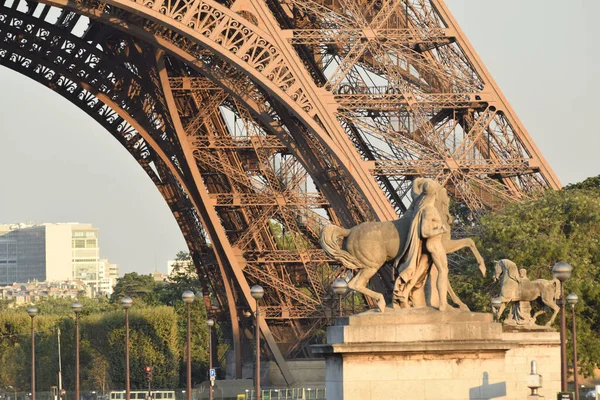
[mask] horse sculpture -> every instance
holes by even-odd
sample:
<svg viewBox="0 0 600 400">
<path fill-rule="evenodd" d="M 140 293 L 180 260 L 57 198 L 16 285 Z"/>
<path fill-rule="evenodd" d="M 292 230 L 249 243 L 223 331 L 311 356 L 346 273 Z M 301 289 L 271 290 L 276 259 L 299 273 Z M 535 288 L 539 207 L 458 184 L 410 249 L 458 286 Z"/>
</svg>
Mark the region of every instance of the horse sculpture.
<svg viewBox="0 0 600 400">
<path fill-rule="evenodd" d="M 421 289 L 431 265 L 429 260 L 439 263 L 445 262 L 447 267 L 446 255 L 466 247 L 470 248 L 478 262 L 481 273 L 485 276 L 485 264 L 472 239 L 468 238 L 457 240 L 451 240 L 450 227 L 453 220 L 449 212 L 449 200 L 446 190 L 432 179 L 418 178 L 413 183 L 412 196 L 413 202 L 408 210 L 399 220 L 381 222 L 366 222 L 349 229 L 333 225 L 325 226 L 322 231 L 320 241 L 325 252 L 344 266 L 357 272 L 349 284 L 350 288 L 376 300 L 379 310 L 383 312 L 386 306 L 384 295 L 366 287 L 371 277 L 387 262 L 395 261 L 395 265 L 399 265 L 409 251 L 411 240 L 416 235 L 427 244 L 428 238 L 423 236 L 419 205 L 425 202 L 426 195 L 428 201 L 435 200 L 434 206 L 441 219 L 439 226 L 432 227 L 437 230 L 436 246 L 420 246 L 428 249 L 418 249 L 424 252 L 423 256 L 416 260 L 420 275 L 411 278 L 407 293 L 417 289 Z M 448 292 L 454 302 L 462 309 L 469 310 L 447 284 L 447 275 L 442 275 L 441 280 L 445 279 Z M 404 306 L 408 305 L 410 299 L 413 307 L 426 305 L 416 297 L 404 300 Z M 443 294 L 440 300 L 440 311 L 447 300 Z M 340 238 L 344 238 L 342 246 L 338 243 Z M 430 250 L 437 253 L 432 255 Z M 438 270 L 443 266 L 437 265 Z"/>
<path fill-rule="evenodd" d="M 521 301 L 530 302 L 539 298 L 547 306 L 553 310 L 552 316 L 545 326 L 549 326 L 554 322 L 560 307 L 555 303 L 560 294 L 560 284 L 557 279 L 549 280 L 539 279 L 532 281 L 520 275 L 516 264 L 508 259 L 503 259 L 495 262 L 495 267 L 494 282 L 501 278 L 501 292 L 499 298 L 503 302 L 498 312 L 499 319 L 509 302 Z M 533 323 L 538 316 L 546 311 L 539 311 L 532 317 Z"/>
</svg>

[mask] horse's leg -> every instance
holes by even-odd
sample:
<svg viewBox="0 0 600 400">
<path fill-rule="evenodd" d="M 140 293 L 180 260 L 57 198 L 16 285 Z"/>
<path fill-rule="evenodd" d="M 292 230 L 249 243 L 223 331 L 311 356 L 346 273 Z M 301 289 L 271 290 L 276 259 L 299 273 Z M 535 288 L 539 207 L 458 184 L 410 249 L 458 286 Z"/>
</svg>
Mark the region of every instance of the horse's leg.
<svg viewBox="0 0 600 400">
<path fill-rule="evenodd" d="M 479 264 L 479 269 L 484 277 L 486 273 L 486 268 L 485 263 L 483 258 L 480 254 L 473 240 L 469 238 L 460 239 L 454 240 L 447 238 L 443 239 L 443 245 L 448 255 L 466 247 L 470 249 Z"/>
<path fill-rule="evenodd" d="M 353 279 L 349 282 L 348 287 L 351 289 L 377 300 L 377 305 L 381 312 L 385 312 L 386 303 L 383 294 L 370 290 L 366 286 L 372 276 L 377 272 L 377 268 L 365 268 L 359 270 Z"/>
<path fill-rule="evenodd" d="M 546 303 L 545 301 L 543 302 L 547 305 L 552 309 L 553 309 L 553 314 L 550 319 L 545 325 L 546 326 L 550 326 L 554 321 L 560 309 L 556 304 L 552 304 L 552 302 L 550 302 Z"/>
<path fill-rule="evenodd" d="M 546 305 L 553 310 L 553 314 L 550 319 L 545 325 L 546 326 L 550 326 L 554 321 L 560 309 L 560 308 L 556 303 L 554 299 L 554 295 L 553 291 L 548 291 L 548 293 L 547 294 L 545 290 L 541 292 L 542 296 L 542 302 Z"/>
<path fill-rule="evenodd" d="M 543 310 L 541 310 L 535 313 L 534 314 L 532 318 L 534 324 L 535 324 L 538 316 L 545 313 L 547 311 Z"/>
<path fill-rule="evenodd" d="M 450 282 L 448 284 L 448 292 L 452 301 L 457 305 L 458 305 L 459 309 L 463 311 L 470 311 L 470 310 L 466 304 L 460 300 L 460 299 L 456 294 L 452 288 Z"/>
</svg>

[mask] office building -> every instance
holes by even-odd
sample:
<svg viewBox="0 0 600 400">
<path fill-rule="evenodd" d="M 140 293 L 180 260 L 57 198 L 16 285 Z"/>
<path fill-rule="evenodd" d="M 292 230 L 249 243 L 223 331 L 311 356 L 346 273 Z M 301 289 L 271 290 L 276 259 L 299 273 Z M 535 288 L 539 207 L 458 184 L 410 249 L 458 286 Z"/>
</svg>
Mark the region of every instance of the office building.
<svg viewBox="0 0 600 400">
<path fill-rule="evenodd" d="M 75 280 L 82 281 L 91 288 L 92 295 L 101 294 L 110 294 L 118 276 L 118 266 L 111 264 L 106 260 L 100 258 L 100 251 L 98 241 L 98 229 L 89 224 L 72 223 L 44 224 L 20 224 L 0 225 L 0 285 L 9 285 L 15 282 L 23 283 L 35 281 L 60 281 Z"/>
</svg>

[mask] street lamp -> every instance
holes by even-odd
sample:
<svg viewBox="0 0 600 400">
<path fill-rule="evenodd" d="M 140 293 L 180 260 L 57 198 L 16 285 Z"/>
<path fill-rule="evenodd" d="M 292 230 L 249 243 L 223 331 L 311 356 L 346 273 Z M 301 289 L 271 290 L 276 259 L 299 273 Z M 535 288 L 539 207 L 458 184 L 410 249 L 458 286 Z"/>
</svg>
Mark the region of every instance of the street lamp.
<svg viewBox="0 0 600 400">
<path fill-rule="evenodd" d="M 572 293 L 567 296 L 566 301 L 571 305 L 572 315 L 572 334 L 573 356 L 574 384 L 575 396 L 575 400 L 579 400 L 578 375 L 577 351 L 576 332 L 575 306 L 578 301 L 578 296 L 574 293 Z"/>
<path fill-rule="evenodd" d="M 554 277 L 560 281 L 560 298 L 556 301 L 560 308 L 560 331 L 561 353 L 561 391 L 566 392 L 567 390 L 567 372 L 566 349 L 566 319 L 564 309 L 565 304 L 564 297 L 564 281 L 570 277 L 572 268 L 568 263 L 561 261 L 553 265 L 552 272 Z"/>
<path fill-rule="evenodd" d="M 347 292 L 348 288 L 348 284 L 344 279 L 340 278 L 338 278 L 333 282 L 332 287 L 333 291 L 338 295 L 339 299 L 339 317 L 343 317 L 342 304 L 342 296 Z"/>
<path fill-rule="evenodd" d="M 35 400 L 36 396 L 35 379 L 35 338 L 34 319 L 38 314 L 38 309 L 32 306 L 27 309 L 27 313 L 31 318 L 31 346 L 32 344 L 31 353 L 31 400 Z"/>
<path fill-rule="evenodd" d="M 496 297 L 497 298 L 493 298 L 491 302 L 492 307 L 495 317 L 496 321 L 498 322 L 500 321 L 500 317 L 498 314 L 500 308 L 502 304 L 502 300 L 500 298 Z"/>
<path fill-rule="evenodd" d="M 71 307 L 75 315 L 76 344 L 76 366 L 75 389 L 75 399 L 80 400 L 80 373 L 79 366 L 80 368 L 80 363 L 79 352 L 80 354 L 79 345 L 80 340 L 79 329 L 79 315 L 83 307 L 81 303 L 75 301 Z"/>
<path fill-rule="evenodd" d="M 256 301 L 255 324 L 256 350 L 256 364 L 255 368 L 256 372 L 255 385 L 255 400 L 261 400 L 260 383 L 260 329 L 259 327 L 260 323 L 260 319 L 259 300 L 263 298 L 264 294 L 264 291 L 262 287 L 258 285 L 254 285 L 250 291 L 252 296 Z"/>
<path fill-rule="evenodd" d="M 191 291 L 187 290 L 182 293 L 182 300 L 186 303 L 187 311 L 187 381 L 186 400 L 192 400 L 192 390 L 191 367 L 191 315 L 190 308 L 191 304 L 195 299 L 195 294 Z"/>
<path fill-rule="evenodd" d="M 209 331 L 208 330 L 209 340 L 208 344 L 209 348 L 209 374 L 212 369 L 213 367 L 212 360 L 213 362 L 212 349 L 212 328 L 214 325 L 214 320 L 212 319 L 207 319 L 207 321 L 206 321 Z M 209 375 L 209 379 L 211 380 L 209 387 L 209 400 L 213 400 L 213 383 L 211 378 Z"/>
<path fill-rule="evenodd" d="M 121 301 L 121 305 L 125 312 L 125 323 L 126 329 L 125 336 L 125 370 L 126 400 L 130 400 L 130 377 L 129 354 L 129 324 L 128 311 L 132 306 L 133 300 L 128 297 L 124 297 Z"/>
</svg>

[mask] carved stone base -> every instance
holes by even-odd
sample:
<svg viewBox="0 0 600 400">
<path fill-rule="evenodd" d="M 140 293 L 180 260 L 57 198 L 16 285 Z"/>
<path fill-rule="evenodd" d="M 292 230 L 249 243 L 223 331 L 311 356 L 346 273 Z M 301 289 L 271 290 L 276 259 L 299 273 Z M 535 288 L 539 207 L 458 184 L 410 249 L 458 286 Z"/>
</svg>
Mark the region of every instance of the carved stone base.
<svg viewBox="0 0 600 400">
<path fill-rule="evenodd" d="M 560 352 L 558 332 L 513 333 L 503 332 L 501 324 L 492 322 L 492 315 L 467 312 L 440 312 L 431 308 L 388 310 L 384 313 L 368 312 L 350 317 L 338 318 L 334 326 L 328 328 L 328 344 L 313 346 L 313 351 L 326 357 L 327 400 L 378 400 L 390 398 L 471 400 L 486 399 L 524 399 L 529 393 L 526 385 L 531 360 L 538 361 L 538 372 L 544 377 L 544 388 L 539 392 L 551 399 L 560 388 Z"/>
</svg>

